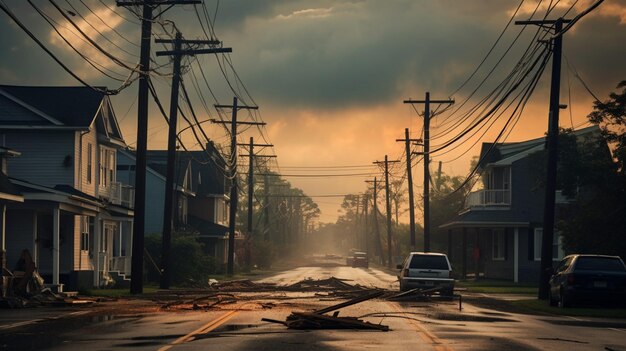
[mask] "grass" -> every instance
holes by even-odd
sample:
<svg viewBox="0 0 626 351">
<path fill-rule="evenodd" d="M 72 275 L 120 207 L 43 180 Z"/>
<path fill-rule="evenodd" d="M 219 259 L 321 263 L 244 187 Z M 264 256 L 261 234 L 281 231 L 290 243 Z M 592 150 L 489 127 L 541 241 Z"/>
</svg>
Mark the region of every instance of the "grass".
<svg viewBox="0 0 626 351">
<path fill-rule="evenodd" d="M 626 318 L 626 308 L 613 308 L 591 307 L 581 307 L 561 308 L 548 305 L 546 301 L 534 299 L 526 299 L 524 300 L 510 301 L 511 305 L 530 312 L 545 314 L 569 316 L 588 317 L 611 318 Z"/>
<path fill-rule="evenodd" d="M 485 280 L 473 281 L 468 280 L 464 281 L 456 281 L 456 287 L 462 288 L 466 288 L 468 292 L 481 293 L 508 294 L 523 294 L 536 295 L 538 290 L 536 286 L 534 286 L 519 284 L 507 281 L 489 280 Z"/>
<path fill-rule="evenodd" d="M 81 295 L 96 297 L 111 297 L 115 298 L 137 296 L 130 294 L 130 288 L 113 288 L 111 289 L 92 289 L 80 291 Z M 251 279 L 257 279 L 273 272 L 269 270 L 254 270 L 251 272 L 241 272 L 231 276 L 224 274 L 219 274 L 211 275 L 206 279 L 214 279 L 219 281 L 228 280 Z M 160 289 L 158 284 L 151 283 L 149 284 L 144 284 L 143 291 L 144 294 L 149 294 L 157 292 Z M 172 290 L 181 289 L 186 289 L 187 287 L 172 286 Z"/>
</svg>

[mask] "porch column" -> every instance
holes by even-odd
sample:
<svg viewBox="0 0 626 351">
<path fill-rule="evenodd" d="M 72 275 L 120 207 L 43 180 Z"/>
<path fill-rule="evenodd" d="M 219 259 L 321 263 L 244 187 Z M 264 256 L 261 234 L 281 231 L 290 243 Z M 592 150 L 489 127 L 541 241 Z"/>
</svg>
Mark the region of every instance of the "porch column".
<svg viewBox="0 0 626 351">
<path fill-rule="evenodd" d="M 33 236 L 32 256 L 34 263 L 36 267 L 39 267 L 39 250 L 38 229 L 38 216 L 36 211 L 33 211 L 33 221 L 32 219 L 33 227 L 33 233 L 32 238 Z"/>
<path fill-rule="evenodd" d="M 3 269 L 6 268 L 6 206 L 3 202 L 0 206 L 0 266 L 1 264 L 0 278 L 3 274 Z M 0 281 L 0 286 L 2 283 Z"/>
<path fill-rule="evenodd" d="M 463 227 L 462 242 L 462 278 L 465 279 L 467 278 L 467 228 Z"/>
<path fill-rule="evenodd" d="M 52 264 L 52 272 L 53 270 L 52 279 L 52 284 L 59 284 L 60 266 L 60 211 L 59 207 L 55 207 L 52 211 L 53 223 L 53 235 Z"/>
<path fill-rule="evenodd" d="M 118 249 L 117 256 L 120 257 L 122 256 L 123 237 L 123 223 L 124 222 L 120 221 L 118 223 L 118 238 L 119 236 L 118 245 Z"/>
<path fill-rule="evenodd" d="M 100 287 L 100 273 L 101 267 L 100 267 L 101 235 L 102 225 L 100 215 L 96 215 L 94 222 L 94 252 L 93 256 L 95 261 L 94 264 L 94 287 Z"/>
<path fill-rule="evenodd" d="M 519 282 L 519 229 L 518 227 L 514 227 L 514 246 L 513 250 L 514 270 L 514 282 L 517 283 Z"/>
<path fill-rule="evenodd" d="M 452 260 L 452 250 L 453 252 L 452 243 L 452 229 L 448 229 L 448 251 L 447 253 L 449 260 Z"/>
<path fill-rule="evenodd" d="M 479 280 L 480 266 L 479 268 L 481 252 L 480 251 L 480 228 L 476 228 L 475 239 L 473 251 L 474 260 L 475 268 L 475 280 Z"/>
</svg>

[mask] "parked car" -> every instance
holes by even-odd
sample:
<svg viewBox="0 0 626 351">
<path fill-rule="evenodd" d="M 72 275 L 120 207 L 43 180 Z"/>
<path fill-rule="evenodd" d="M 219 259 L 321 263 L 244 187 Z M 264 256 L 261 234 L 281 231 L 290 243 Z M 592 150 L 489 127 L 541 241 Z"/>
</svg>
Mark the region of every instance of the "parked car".
<svg viewBox="0 0 626 351">
<path fill-rule="evenodd" d="M 369 262 L 368 258 L 367 253 L 363 252 L 354 252 L 354 254 L 352 260 L 352 267 L 361 267 L 368 268 L 369 266 Z"/>
<path fill-rule="evenodd" d="M 452 277 L 452 269 L 449 261 L 447 255 L 440 253 L 411 252 L 405 260 L 403 264 L 397 266 L 401 271 L 398 277 L 400 284 L 400 291 L 407 291 L 416 288 L 428 289 L 437 287 L 441 287 L 440 294 L 447 296 L 452 296 L 454 287 L 454 280 Z"/>
<path fill-rule="evenodd" d="M 566 257 L 560 262 L 550 280 L 549 299 L 551 305 L 563 307 L 568 307 L 574 303 L 587 302 L 601 302 L 626 303 L 626 266 L 619 256 L 594 255 L 586 254 L 574 254 Z"/>
</svg>

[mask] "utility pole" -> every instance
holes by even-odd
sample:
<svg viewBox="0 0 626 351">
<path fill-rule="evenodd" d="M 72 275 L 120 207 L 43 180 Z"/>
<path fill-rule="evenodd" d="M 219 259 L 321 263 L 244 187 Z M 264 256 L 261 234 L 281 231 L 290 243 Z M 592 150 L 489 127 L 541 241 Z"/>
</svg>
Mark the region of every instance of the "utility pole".
<svg viewBox="0 0 626 351">
<path fill-rule="evenodd" d="M 387 236 L 388 251 L 387 256 L 387 266 L 391 268 L 392 262 L 392 233 L 391 212 L 390 195 L 389 178 L 389 174 L 388 163 L 395 163 L 400 162 L 396 160 L 394 161 L 389 161 L 386 154 L 384 161 L 375 161 L 374 164 L 384 164 L 385 180 L 386 198 Z"/>
<path fill-rule="evenodd" d="M 365 252 L 369 254 L 368 231 L 368 195 L 367 192 L 364 196 L 363 201 L 364 213 L 363 217 L 364 221 L 364 229 L 362 247 L 364 248 Z"/>
<path fill-rule="evenodd" d="M 173 73 L 170 106 L 169 129 L 168 138 L 167 161 L 163 223 L 162 248 L 162 253 L 161 264 L 162 272 L 160 282 L 160 289 L 169 289 L 171 274 L 170 270 L 171 264 L 170 254 L 171 248 L 171 235 L 173 227 L 173 204 L 176 185 L 174 184 L 177 128 L 177 115 L 178 107 L 179 87 L 181 76 L 181 59 L 183 55 L 194 55 L 202 53 L 209 53 L 232 52 L 231 48 L 212 48 L 203 51 L 187 48 L 183 51 L 182 44 L 206 45 L 215 46 L 221 43 L 215 40 L 183 40 L 181 33 L 177 31 L 176 36 L 174 40 L 159 39 L 155 40 L 156 43 L 174 44 L 174 51 L 158 51 L 155 56 L 173 56 Z"/>
<path fill-rule="evenodd" d="M 409 128 L 405 128 L 405 139 L 396 139 L 397 142 L 405 142 L 405 151 L 407 159 L 407 176 L 408 184 L 409 204 L 410 226 L 410 235 L 411 251 L 416 251 L 416 236 L 415 223 L 414 200 L 413 190 L 412 169 L 412 159 L 411 144 L 412 142 L 416 144 L 423 141 L 420 139 L 410 139 Z"/>
<path fill-rule="evenodd" d="M 411 104 L 425 104 L 424 117 L 424 125 L 423 129 L 424 137 L 424 149 L 423 153 L 424 157 L 424 206 L 424 252 L 430 252 L 430 222 L 429 199 L 429 181 L 430 175 L 429 171 L 430 151 L 430 137 L 429 132 L 431 115 L 430 108 L 430 104 L 453 104 L 454 100 L 451 99 L 447 100 L 430 100 L 430 92 L 425 92 L 425 100 L 404 100 L 404 103 Z"/>
<path fill-rule="evenodd" d="M 250 140 L 249 144 L 237 144 L 240 146 L 248 146 L 249 155 L 239 155 L 242 157 L 249 157 L 248 187 L 248 200 L 247 223 L 247 233 L 244 246 L 244 265 L 247 267 L 251 267 L 251 250 L 253 231 L 253 207 L 254 185 L 254 157 L 277 157 L 274 155 L 254 155 L 254 146 L 265 147 L 270 147 L 274 145 L 266 144 L 254 144 L 254 138 L 250 136 Z"/>
<path fill-rule="evenodd" d="M 562 39 L 561 33 L 564 24 L 572 21 L 561 18 L 554 20 L 539 20 L 517 21 L 514 24 L 521 25 L 537 25 L 542 26 L 549 25 L 553 28 L 555 35 L 551 40 L 552 50 L 552 61 L 551 84 L 549 107 L 549 120 L 548 131 L 546 139 L 546 145 L 548 153 L 546 183 L 544 202 L 543 227 L 540 272 L 540 278 L 538 294 L 538 298 L 544 300 L 548 298 L 550 272 L 553 263 L 552 250 L 554 235 L 555 200 L 558 154 L 559 114 L 560 79 L 561 73 Z"/>
<path fill-rule="evenodd" d="M 237 124 L 258 125 L 266 125 L 262 122 L 245 122 L 237 121 L 237 113 L 239 109 L 258 109 L 258 106 L 252 106 L 238 105 L 238 98 L 234 96 L 232 105 L 215 105 L 216 108 L 229 108 L 232 110 L 231 121 L 224 121 L 212 120 L 213 123 L 220 124 L 231 124 L 230 132 L 231 138 L 230 176 L 231 180 L 229 217 L 229 240 L 227 264 L 227 275 L 234 275 L 234 257 L 235 235 L 235 226 L 238 201 L 237 166 Z"/>
<path fill-rule="evenodd" d="M 131 6 L 142 6 L 142 19 L 140 49 L 138 106 L 137 142 L 135 180 L 135 194 L 132 248 L 130 294 L 139 294 L 143 292 L 143 259 L 145 235 L 145 211 L 146 177 L 147 132 L 148 128 L 148 106 L 150 59 L 150 52 L 153 21 L 168 9 L 177 4 L 201 4 L 200 0 L 168 0 L 158 1 L 150 0 L 138 1 L 117 1 L 116 5 L 124 7 Z M 162 4 L 170 6 L 153 17 L 153 10 Z"/>
<path fill-rule="evenodd" d="M 379 212 L 377 206 L 377 191 L 378 187 L 377 178 L 375 177 L 373 181 L 366 181 L 366 183 L 373 183 L 373 201 L 374 221 L 376 236 L 376 245 L 377 253 L 381 259 L 383 265 L 386 265 L 384 256 L 383 255 L 382 245 L 381 241 L 379 225 L 378 220 L 378 214 Z"/>
<path fill-rule="evenodd" d="M 264 176 L 264 202 L 263 209 L 264 217 L 263 215 L 264 221 L 264 239 L 265 243 L 270 241 L 270 237 L 269 214 L 269 187 L 268 176 L 266 173 Z"/>
<path fill-rule="evenodd" d="M 358 222 L 359 210 L 360 200 L 360 196 L 358 195 L 356 195 L 356 203 L 355 222 L 355 247 L 359 247 L 359 239 Z"/>
</svg>

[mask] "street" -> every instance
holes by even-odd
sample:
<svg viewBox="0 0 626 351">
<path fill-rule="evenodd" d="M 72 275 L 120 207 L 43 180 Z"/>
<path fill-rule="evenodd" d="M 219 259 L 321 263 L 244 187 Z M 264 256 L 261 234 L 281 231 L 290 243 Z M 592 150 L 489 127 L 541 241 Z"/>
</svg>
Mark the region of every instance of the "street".
<svg viewBox="0 0 626 351">
<path fill-rule="evenodd" d="M 341 309 L 338 315 L 356 317 L 374 324 L 389 325 L 390 331 L 350 330 L 292 330 L 280 324 L 265 322 L 261 318 L 284 320 L 293 311 L 310 311 L 336 304 L 346 300 L 335 298 L 331 292 L 269 292 L 231 293 L 239 298 L 232 303 L 220 304 L 206 310 L 160 310 L 157 304 L 147 301 L 119 300 L 114 309 L 55 310 L 55 319 L 44 316 L 45 309 L 3 310 L 0 328 L 1 349 L 14 350 L 44 349 L 61 350 L 203 350 L 209 348 L 223 350 L 358 350 L 366 349 L 399 350 L 626 350 L 626 320 L 525 315 L 500 312 L 475 306 L 471 302 L 464 302 L 460 312 L 458 301 L 424 301 L 394 302 L 383 299 L 370 300 Z M 318 267 L 301 267 L 285 271 L 256 281 L 258 283 L 275 283 L 282 286 L 293 284 L 308 278 L 315 279 L 339 278 L 350 284 L 393 290 L 398 290 L 396 277 L 376 268 L 365 269 L 331 265 Z M 21 317 L 20 313 L 34 318 Z"/>
</svg>

